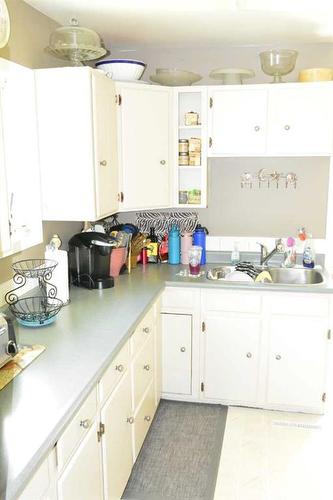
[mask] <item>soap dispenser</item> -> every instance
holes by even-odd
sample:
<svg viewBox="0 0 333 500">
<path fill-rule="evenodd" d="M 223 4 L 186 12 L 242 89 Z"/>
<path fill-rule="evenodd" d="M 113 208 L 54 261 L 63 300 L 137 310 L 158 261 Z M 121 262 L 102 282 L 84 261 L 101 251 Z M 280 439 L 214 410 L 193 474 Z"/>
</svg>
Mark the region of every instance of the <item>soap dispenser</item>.
<svg viewBox="0 0 333 500">
<path fill-rule="evenodd" d="M 303 266 L 307 268 L 314 268 L 315 264 L 315 253 L 314 246 L 311 234 L 308 234 L 306 239 L 305 242 L 303 254 Z"/>
</svg>

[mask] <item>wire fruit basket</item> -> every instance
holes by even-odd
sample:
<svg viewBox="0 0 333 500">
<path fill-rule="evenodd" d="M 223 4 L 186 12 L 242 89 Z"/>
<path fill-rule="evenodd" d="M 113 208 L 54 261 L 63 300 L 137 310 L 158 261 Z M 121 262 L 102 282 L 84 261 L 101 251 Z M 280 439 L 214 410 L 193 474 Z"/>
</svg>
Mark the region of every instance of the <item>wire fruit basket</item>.
<svg viewBox="0 0 333 500">
<path fill-rule="evenodd" d="M 13 315 L 17 318 L 18 322 L 24 326 L 37 327 L 46 325 L 52 323 L 64 303 L 59 298 L 49 298 L 45 296 L 33 296 L 31 297 L 26 297 L 18 299 L 15 303 L 8 306 Z"/>
</svg>

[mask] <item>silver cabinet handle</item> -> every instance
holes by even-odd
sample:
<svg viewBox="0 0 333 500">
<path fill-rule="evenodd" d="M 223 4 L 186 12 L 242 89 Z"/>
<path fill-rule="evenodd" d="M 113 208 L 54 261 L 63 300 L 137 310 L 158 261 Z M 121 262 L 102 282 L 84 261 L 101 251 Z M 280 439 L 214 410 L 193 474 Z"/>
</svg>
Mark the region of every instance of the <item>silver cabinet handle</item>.
<svg viewBox="0 0 333 500">
<path fill-rule="evenodd" d="M 252 354 L 253 353 L 249 352 L 246 354 L 247 358 L 252 358 Z"/>
<path fill-rule="evenodd" d="M 80 421 L 80 426 L 84 428 L 84 429 L 88 429 L 90 427 L 91 423 L 90 419 L 85 419 Z"/>
<path fill-rule="evenodd" d="M 121 363 L 120 365 L 116 365 L 115 369 L 120 372 L 123 372 L 124 368 L 124 367 Z"/>
<path fill-rule="evenodd" d="M 144 365 L 143 369 L 144 367 L 144 370 L 149 371 L 150 370 L 150 366 L 151 365 L 148 364 Z"/>
<path fill-rule="evenodd" d="M 160 163 L 161 165 L 165 165 L 166 163 L 166 161 L 165 160 L 161 160 Z"/>
<path fill-rule="evenodd" d="M 149 416 L 145 416 L 144 419 L 145 421 L 150 422 L 151 421 L 151 417 Z"/>
<path fill-rule="evenodd" d="M 281 360 L 281 355 L 277 354 L 275 357 L 276 360 Z"/>
<path fill-rule="evenodd" d="M 185 352 L 186 350 L 186 348 L 185 347 L 181 347 L 180 350 L 181 352 Z"/>
<path fill-rule="evenodd" d="M 143 330 L 144 333 L 149 333 L 150 332 L 150 328 L 148 327 L 144 327 Z"/>
<path fill-rule="evenodd" d="M 286 131 L 290 130 L 290 125 L 286 124 L 284 127 L 284 128 Z"/>
<path fill-rule="evenodd" d="M 256 125 L 258 126 L 254 126 L 254 129 L 257 133 L 260 129 L 260 126 Z"/>
<path fill-rule="evenodd" d="M 102 160 L 99 162 L 101 166 L 106 166 L 107 165 L 107 161 L 106 160 Z"/>
<path fill-rule="evenodd" d="M 127 419 L 127 423 L 132 424 L 134 423 L 134 418 L 132 417 L 128 417 Z"/>
</svg>

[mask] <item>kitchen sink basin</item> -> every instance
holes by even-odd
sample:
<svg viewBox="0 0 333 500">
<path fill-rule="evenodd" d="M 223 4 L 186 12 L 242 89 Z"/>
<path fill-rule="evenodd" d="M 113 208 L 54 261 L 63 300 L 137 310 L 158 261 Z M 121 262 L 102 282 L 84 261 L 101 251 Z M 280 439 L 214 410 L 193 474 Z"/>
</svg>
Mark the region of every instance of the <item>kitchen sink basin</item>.
<svg viewBox="0 0 333 500">
<path fill-rule="evenodd" d="M 324 277 L 321 272 L 315 269 L 291 268 L 269 268 L 267 269 L 271 276 L 273 283 L 280 284 L 303 285 L 309 285 L 324 284 Z"/>
<path fill-rule="evenodd" d="M 272 285 L 276 284 L 283 285 L 310 285 L 310 286 L 323 284 L 325 281 L 323 274 L 317 269 L 293 268 L 287 268 L 270 267 L 262 269 L 268 271 L 273 281 Z M 229 267 L 222 266 L 209 269 L 206 275 L 207 279 L 218 281 L 234 281 L 225 277 L 233 270 Z M 244 281 L 239 279 L 235 279 L 235 281 Z M 237 274 L 241 276 L 242 272 Z"/>
</svg>

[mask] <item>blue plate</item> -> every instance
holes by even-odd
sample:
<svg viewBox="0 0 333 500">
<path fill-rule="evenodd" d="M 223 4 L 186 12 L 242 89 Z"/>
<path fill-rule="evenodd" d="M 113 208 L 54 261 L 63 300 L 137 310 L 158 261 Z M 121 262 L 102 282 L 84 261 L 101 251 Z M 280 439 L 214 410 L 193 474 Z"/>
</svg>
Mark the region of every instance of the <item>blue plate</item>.
<svg viewBox="0 0 333 500">
<path fill-rule="evenodd" d="M 50 324 L 54 322 L 56 318 L 55 314 L 54 316 L 45 320 L 41 323 L 41 322 L 36 320 L 34 321 L 25 320 L 18 318 L 17 319 L 18 323 L 23 326 L 32 328 L 36 328 L 45 326 Z"/>
</svg>

